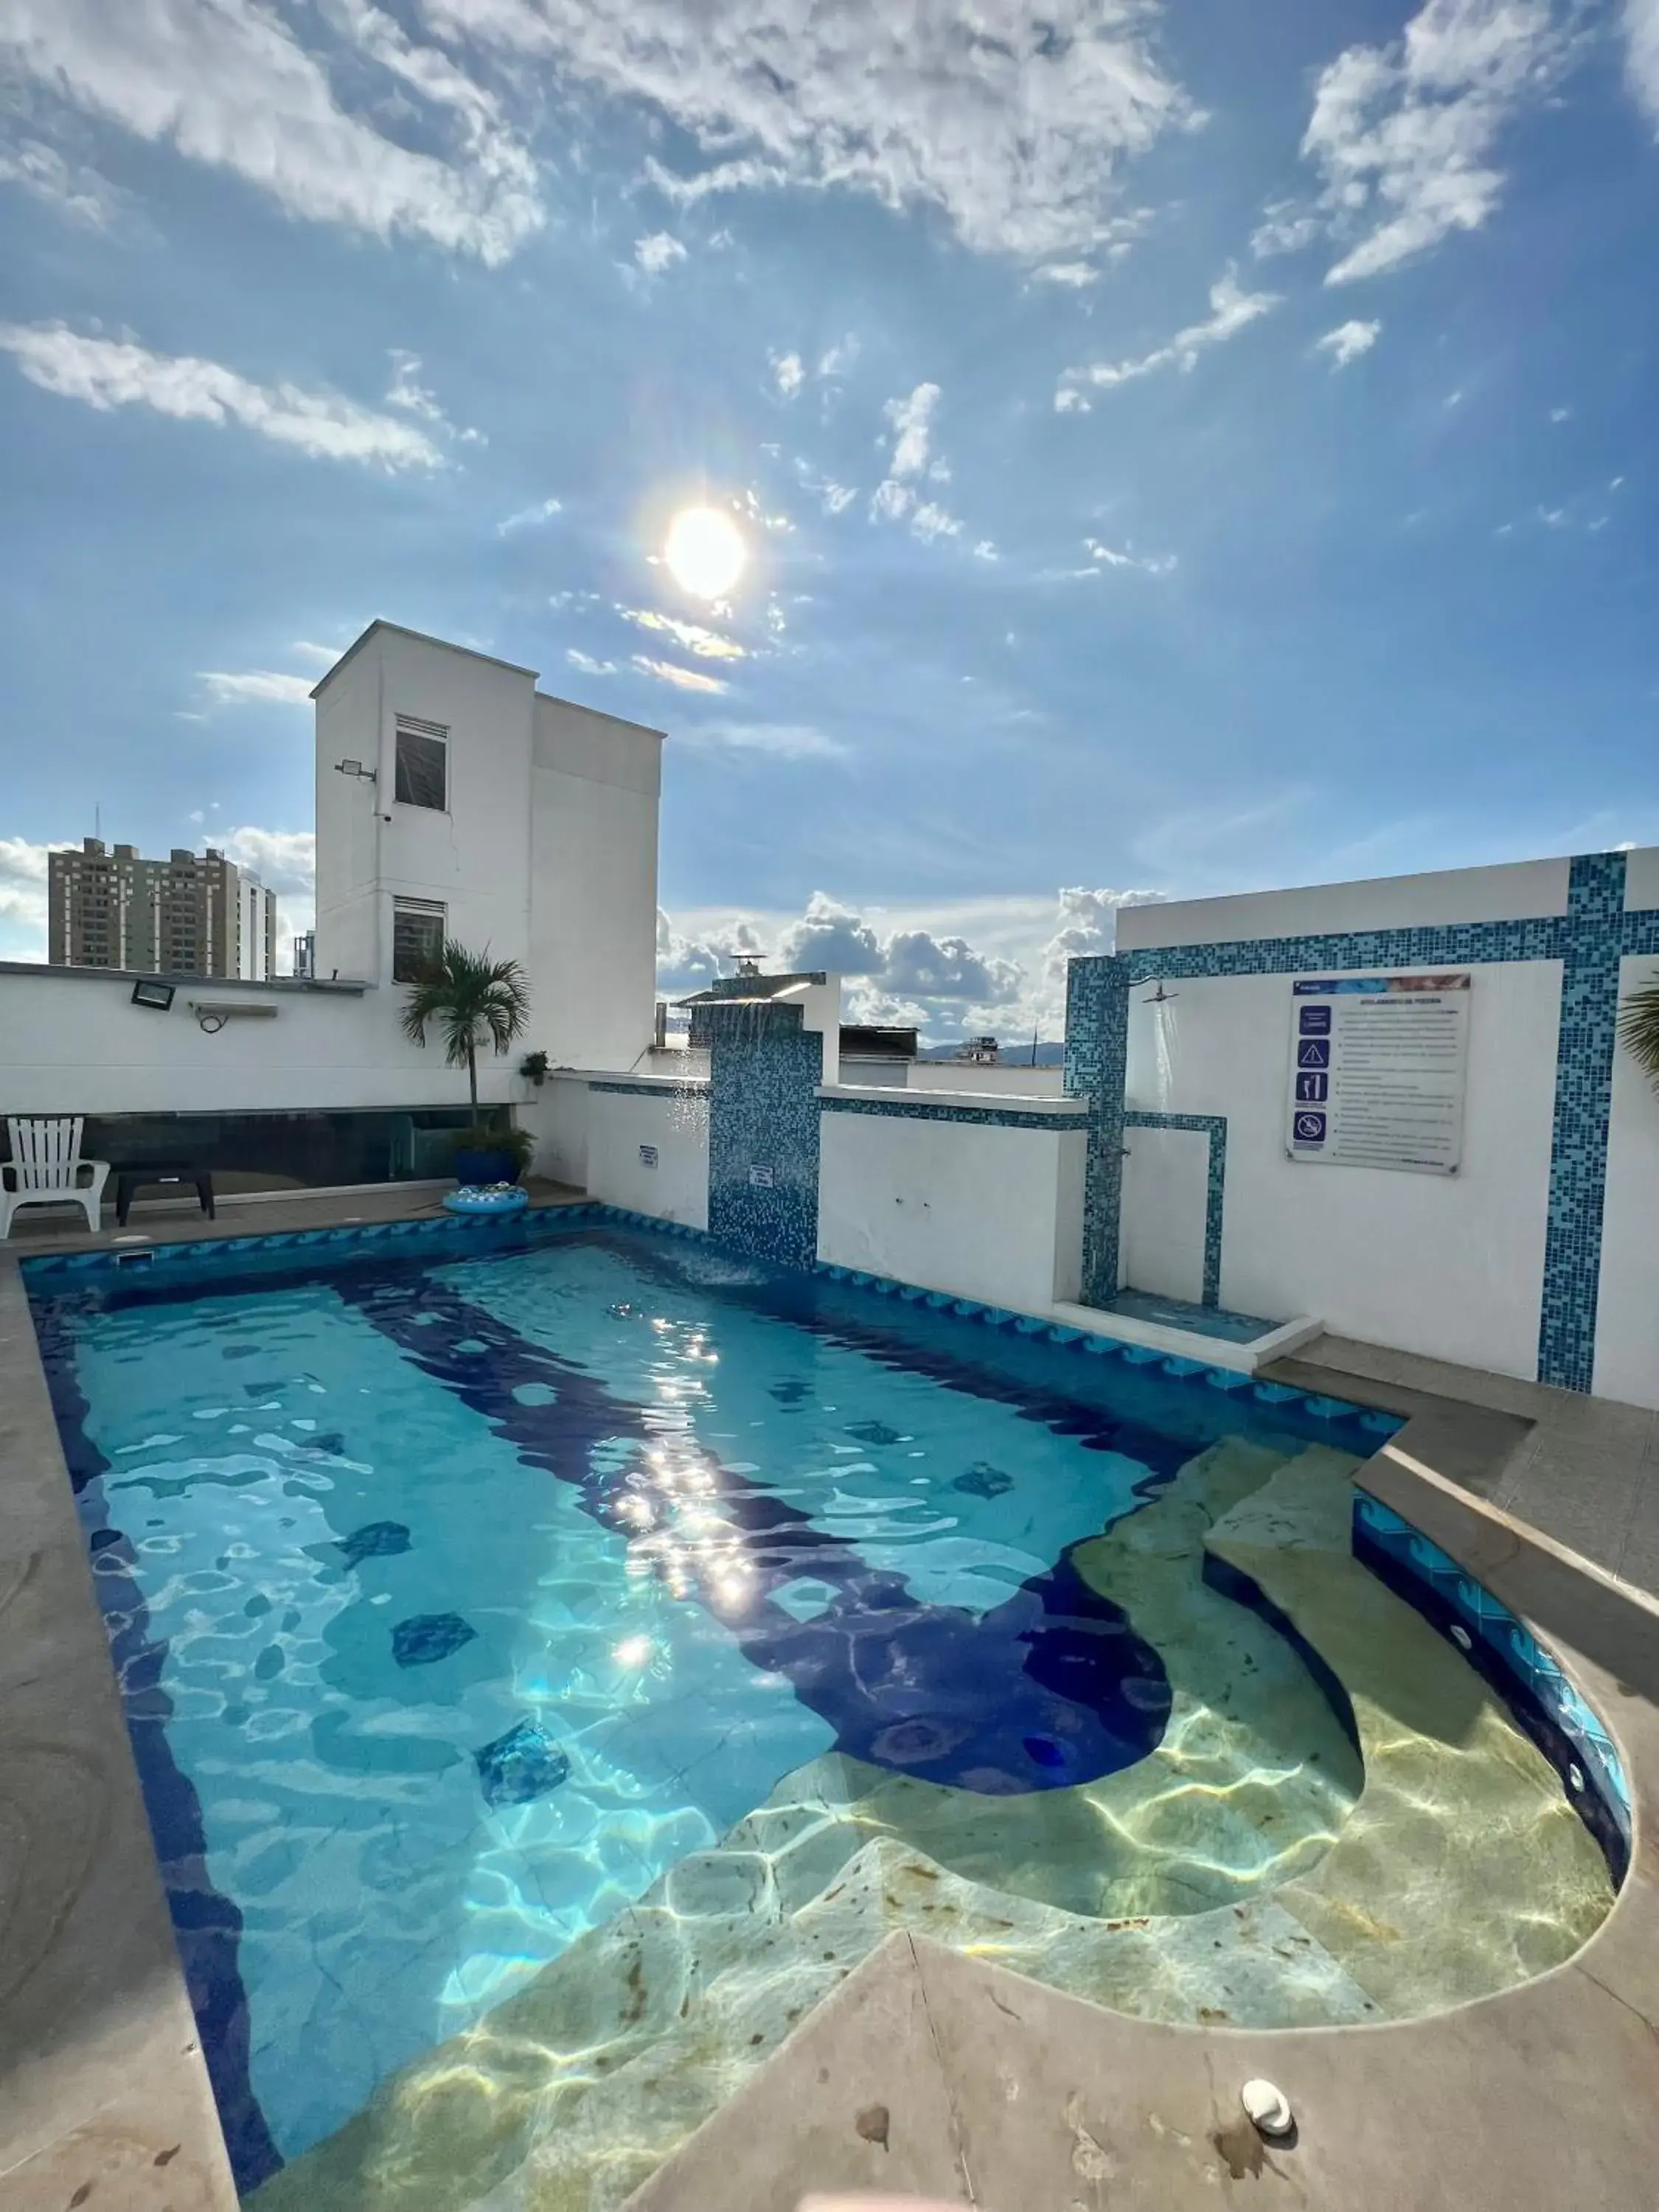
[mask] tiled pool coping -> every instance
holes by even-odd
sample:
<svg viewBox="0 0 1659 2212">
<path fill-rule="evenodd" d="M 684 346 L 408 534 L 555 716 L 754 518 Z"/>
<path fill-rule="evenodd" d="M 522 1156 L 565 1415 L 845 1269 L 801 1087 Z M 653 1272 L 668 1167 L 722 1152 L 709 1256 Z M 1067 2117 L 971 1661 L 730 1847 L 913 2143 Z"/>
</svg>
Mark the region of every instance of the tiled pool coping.
<svg viewBox="0 0 1659 2212">
<path fill-rule="evenodd" d="M 973 2094 L 952 2096 L 956 2128 L 974 2136 L 974 2175 L 988 2201 L 1035 2199 L 1050 2135 L 1073 2156 L 1079 2112 L 1120 2132 L 1126 2182 L 1164 2171 L 1172 2138 L 1135 2120 L 1145 2098 L 1181 2122 L 1195 2096 L 1198 2120 L 1180 2142 L 1208 2151 L 1218 2083 L 1271 2067 L 1292 2091 L 1309 2084 L 1304 2160 L 1329 2212 L 1454 2195 L 1464 2212 L 1555 2212 L 1562 2141 L 1593 2168 L 1582 2201 L 1639 2203 L 1659 2149 L 1650 2066 L 1659 2017 L 1659 1877 L 1650 1844 L 1659 1796 L 1659 1607 L 1457 1486 L 1436 1465 L 1470 1468 L 1472 1406 L 1419 1409 L 1366 1467 L 1367 1490 L 1551 1644 L 1567 1684 L 1604 1718 L 1630 1788 L 1635 1856 L 1612 1915 L 1577 1959 L 1546 1977 L 1455 2014 L 1397 2027 L 1242 2034 L 1160 2028 L 1046 1994 L 981 1961 L 947 1962 L 911 1943 L 904 1972 L 929 1975 L 933 2061 L 974 2078 L 991 2063 L 1014 2067 L 1024 2093 L 985 2135 Z M 58 1891 L 43 1954 L 31 1972 L 0 1983 L 0 2197 L 21 2207 L 66 2204 L 89 2181 L 137 2212 L 176 2203 L 231 2212 L 234 2199 L 173 1948 L 15 1255 L 0 1253 L 0 1747 L 25 1736 L 94 1769 L 106 1808 L 77 1872 L 60 1831 L 33 1832 L 25 1876 Z M 744 2110 L 719 2113 L 641 2195 L 641 2208 L 701 2203 L 688 2179 L 714 2147 L 730 2212 L 774 2201 L 819 2090 L 780 2103 L 769 2071 Z M 879 2180 L 849 2115 L 844 2132 L 811 2135 L 813 2186 Z M 1094 2053 L 1074 2100 L 1046 2094 Z M 1514 1425 L 1492 1431 L 1489 1456 L 1512 1453 Z M 1405 2109 L 1417 2118 L 1402 2139 L 1395 2115 Z M 191 1244 L 265 1243 L 259 1235 Z"/>
</svg>

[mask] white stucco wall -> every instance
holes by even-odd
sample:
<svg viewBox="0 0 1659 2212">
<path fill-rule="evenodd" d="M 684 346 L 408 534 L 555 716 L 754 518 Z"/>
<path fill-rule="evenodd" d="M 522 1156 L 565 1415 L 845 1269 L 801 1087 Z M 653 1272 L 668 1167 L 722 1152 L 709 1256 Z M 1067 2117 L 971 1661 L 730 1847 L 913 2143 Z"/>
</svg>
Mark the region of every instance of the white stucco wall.
<svg viewBox="0 0 1659 2212">
<path fill-rule="evenodd" d="M 707 1093 L 687 1097 L 665 1091 L 657 1097 L 593 1091 L 589 1093 L 586 1190 L 594 1200 L 706 1230 L 708 1218 L 708 1107 Z M 659 1159 L 654 1168 L 641 1161 L 641 1146 L 654 1147 Z"/>
<path fill-rule="evenodd" d="M 1121 1281 L 1144 1291 L 1191 1302 L 1201 1300 L 1207 1203 L 1209 1140 L 1206 1133 L 1130 1127 L 1125 1130 L 1120 1261 Z"/>
<path fill-rule="evenodd" d="M 919 1060 L 910 1063 L 908 1088 L 944 1092 L 992 1094 L 1000 1097 L 1058 1097 L 1064 1091 L 1063 1068 L 1059 1066 L 1034 1067 L 1000 1063 L 988 1066 L 957 1062 L 930 1062 Z"/>
<path fill-rule="evenodd" d="M 1598 1304 L 1595 1387 L 1597 1394 L 1659 1408 L 1659 1096 L 1632 1054 L 1621 1048 L 1615 1053 Z M 1621 963 L 1621 996 L 1659 979 L 1659 958 L 1628 958 Z M 1656 871 L 1650 897 L 1638 902 L 1659 904 L 1659 871 Z"/>
<path fill-rule="evenodd" d="M 392 900 L 400 895 L 446 904 L 448 933 L 474 948 L 526 962 L 531 950 L 531 765 L 535 696 L 534 675 L 471 652 L 381 624 L 325 683 L 317 700 L 318 974 L 357 972 L 369 981 L 391 983 Z M 398 804 L 395 798 L 395 726 L 399 714 L 447 727 L 447 807 L 444 811 Z M 335 763 L 349 757 L 377 770 L 374 784 L 339 775 Z"/>
<path fill-rule="evenodd" d="M 1225 1114 L 1229 1124 L 1221 1293 L 1224 1304 L 1277 1321 L 1312 1313 L 1339 1334 L 1526 1377 L 1534 1374 L 1551 1146 L 1560 981 L 1559 962 L 1475 966 L 1471 1004 L 1462 1165 L 1453 1177 L 1298 1163 L 1285 1157 L 1285 1113 L 1292 979 L 1282 975 L 1180 980 L 1177 996 L 1159 1008 L 1131 995 L 1128 1103 L 1146 1110 Z M 1130 1161 L 1137 1253 L 1162 1238 L 1174 1255 L 1193 1250 L 1191 1170 L 1157 1213 Z M 1147 1133 L 1130 1129 L 1125 1142 L 1140 1147 Z"/>
<path fill-rule="evenodd" d="M 1140 949 L 1303 934 L 1535 918 L 1562 914 L 1566 907 L 1570 861 L 1558 859 L 1119 908 L 1116 916 L 1116 950 L 1125 952 Z"/>
<path fill-rule="evenodd" d="M 655 1005 L 656 896 L 661 734 L 597 712 L 537 695 L 531 799 L 531 964 L 538 991 L 537 1037 L 556 1065 L 629 1068 L 653 1041 Z"/>
<path fill-rule="evenodd" d="M 318 972 L 391 983 L 393 903 L 399 896 L 443 904 L 448 935 L 526 966 L 533 1010 L 524 1049 L 544 1049 L 556 1066 L 627 1068 L 650 1043 L 653 1029 L 658 825 L 662 732 L 538 693 L 532 672 L 383 623 L 374 626 L 320 685 L 317 699 Z M 447 728 L 447 808 L 442 811 L 398 804 L 395 798 L 395 731 L 399 714 Z M 350 757 L 377 771 L 374 783 L 339 775 L 337 763 Z"/>
<path fill-rule="evenodd" d="M 532 1172 L 581 1190 L 586 1189 L 589 1092 L 585 1078 L 550 1076 L 541 1085 L 531 1088 L 528 1103 L 520 1108 L 518 1119 L 534 1138 L 536 1148 L 532 1162 Z"/>
<path fill-rule="evenodd" d="M 447 1067 L 439 1044 L 417 1048 L 403 1037 L 398 1024 L 401 992 L 338 993 L 257 987 L 220 979 L 179 983 L 172 1009 L 162 1013 L 131 1005 L 132 979 L 40 967 L 25 973 L 0 970 L 0 1114 L 54 1112 L 110 1115 L 142 1111 L 261 1111 L 468 1104 L 465 1071 Z M 523 1097 L 529 1088 L 515 1073 L 520 1054 L 479 1060 L 480 1103 L 505 1103 Z M 216 1034 L 204 1034 L 190 1008 L 191 1000 L 276 1008 L 274 1017 L 231 1020 Z"/>
<path fill-rule="evenodd" d="M 830 1111 L 822 1115 L 818 1252 L 821 1260 L 1024 1311 L 1045 1313 L 1055 1299 L 1077 1296 L 1085 1137 L 1079 1133 Z"/>
</svg>

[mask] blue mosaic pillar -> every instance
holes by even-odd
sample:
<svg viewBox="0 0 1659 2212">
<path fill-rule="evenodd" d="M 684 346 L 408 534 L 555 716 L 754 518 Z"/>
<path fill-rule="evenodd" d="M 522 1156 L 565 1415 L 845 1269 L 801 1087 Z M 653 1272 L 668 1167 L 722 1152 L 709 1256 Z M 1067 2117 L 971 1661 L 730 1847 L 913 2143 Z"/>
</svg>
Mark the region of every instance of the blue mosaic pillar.
<svg viewBox="0 0 1659 2212">
<path fill-rule="evenodd" d="M 1618 1019 L 1620 951 L 1625 931 L 1626 857 L 1622 852 L 1577 856 L 1571 862 L 1537 1373 L 1540 1382 L 1583 1393 L 1592 1389 L 1613 1057 Z"/>
<path fill-rule="evenodd" d="M 1087 1097 L 1089 1110 L 1084 1212 L 1081 1297 L 1085 1304 L 1108 1305 L 1118 1291 L 1129 977 L 1129 961 L 1116 955 L 1076 957 L 1068 963 L 1065 1078 L 1066 1092 Z"/>
<path fill-rule="evenodd" d="M 816 1094 L 823 1078 L 823 1035 L 805 1030 L 801 1006 L 745 1000 L 701 1006 L 695 1011 L 693 1043 L 706 1044 L 710 1053 L 708 1229 L 712 1237 L 745 1257 L 776 1266 L 811 1269 L 817 1261 L 820 1104 Z"/>
</svg>

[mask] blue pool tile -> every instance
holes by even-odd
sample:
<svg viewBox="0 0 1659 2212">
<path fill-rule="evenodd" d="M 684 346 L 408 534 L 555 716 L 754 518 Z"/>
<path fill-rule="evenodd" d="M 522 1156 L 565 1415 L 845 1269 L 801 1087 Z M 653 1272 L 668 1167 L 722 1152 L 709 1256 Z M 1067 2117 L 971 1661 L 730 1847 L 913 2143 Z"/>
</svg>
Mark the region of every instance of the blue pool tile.
<svg viewBox="0 0 1659 2212">
<path fill-rule="evenodd" d="M 415 1615 L 396 1624 L 392 1632 L 393 1657 L 400 1668 L 432 1664 L 451 1655 L 475 1638 L 477 1632 L 458 1613 Z"/>
<path fill-rule="evenodd" d="M 984 1462 L 977 1462 L 965 1473 L 954 1480 L 951 1486 L 959 1492 L 976 1495 L 988 1499 L 1004 1494 L 1015 1486 L 1015 1480 L 1011 1474 Z"/>
<path fill-rule="evenodd" d="M 526 1803 L 551 1792 L 569 1778 L 570 1759 L 536 1722 L 525 1720 L 474 1753 L 484 1797 L 491 1808 Z"/>
<path fill-rule="evenodd" d="M 410 1547 L 410 1533 L 406 1525 L 394 1521 L 384 1520 L 366 1524 L 341 1540 L 338 1547 L 348 1566 L 355 1566 L 366 1558 L 392 1556 L 408 1552 Z"/>
</svg>

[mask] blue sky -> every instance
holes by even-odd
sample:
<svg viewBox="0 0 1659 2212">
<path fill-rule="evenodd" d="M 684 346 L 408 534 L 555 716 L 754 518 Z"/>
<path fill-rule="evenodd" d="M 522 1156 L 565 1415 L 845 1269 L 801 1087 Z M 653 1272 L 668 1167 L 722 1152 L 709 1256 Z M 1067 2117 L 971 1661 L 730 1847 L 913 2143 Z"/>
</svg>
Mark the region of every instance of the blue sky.
<svg viewBox="0 0 1659 2212">
<path fill-rule="evenodd" d="M 46 848 L 93 828 L 154 849 L 210 837 L 260 869 L 304 922 L 312 823 L 309 683 L 375 614 L 538 667 L 544 688 L 665 727 L 664 975 L 689 982 L 735 943 L 859 974 L 858 1006 L 946 1034 L 1056 1022 L 1065 953 L 1109 943 L 1111 907 L 1130 892 L 1182 896 L 1657 841 L 1659 1 L 1439 0 L 1426 7 L 1179 0 L 984 0 L 972 15 L 919 0 L 8 0 L 0 11 L 0 428 L 9 495 L 0 552 L 9 734 L 0 787 L 0 953 L 40 955 Z M 657 557 L 672 514 L 694 502 L 729 510 L 750 553 L 739 587 L 713 608 L 685 595 Z"/>
</svg>

